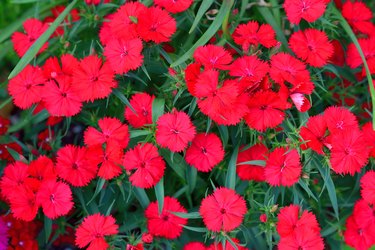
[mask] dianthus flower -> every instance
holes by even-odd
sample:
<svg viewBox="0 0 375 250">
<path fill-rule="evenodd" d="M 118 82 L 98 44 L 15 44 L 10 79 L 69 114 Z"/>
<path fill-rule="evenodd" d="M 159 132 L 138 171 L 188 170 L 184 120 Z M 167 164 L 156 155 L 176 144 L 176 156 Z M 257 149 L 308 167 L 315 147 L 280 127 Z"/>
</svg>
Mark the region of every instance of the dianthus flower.
<svg viewBox="0 0 375 250">
<path fill-rule="evenodd" d="M 192 141 L 196 133 L 195 128 L 189 117 L 185 112 L 175 110 L 171 113 L 167 113 L 159 117 L 156 123 L 156 142 L 162 147 L 167 148 L 173 152 L 179 152 L 185 149 L 188 145 L 188 143 Z"/>
<path fill-rule="evenodd" d="M 222 143 L 220 139 L 216 134 L 212 133 L 206 134 L 202 133 L 196 135 L 192 142 L 191 146 L 187 149 L 185 159 L 188 164 L 194 167 L 199 171 L 204 172 L 208 172 L 212 170 L 214 166 L 221 162 L 224 157 L 224 152 Z"/>
<path fill-rule="evenodd" d="M 265 181 L 264 170 L 264 166 L 255 165 L 248 163 L 245 164 L 245 162 L 254 161 L 265 161 L 268 154 L 268 150 L 266 146 L 262 144 L 257 144 L 252 146 L 245 150 L 241 146 L 237 159 L 237 166 L 236 170 L 237 174 L 241 180 L 248 180 L 248 181 L 252 180 L 260 182 Z"/>
<path fill-rule="evenodd" d="M 183 230 L 183 226 L 187 224 L 187 219 L 179 217 L 171 212 L 187 213 L 187 211 L 180 203 L 177 199 L 172 197 L 166 196 L 164 199 L 163 211 L 160 214 L 158 210 L 158 205 L 156 201 L 149 204 L 145 211 L 145 216 L 147 220 L 147 226 L 148 230 L 153 236 L 162 237 L 169 239 L 174 239 L 180 236 Z"/>
<path fill-rule="evenodd" d="M 125 153 L 122 164 L 125 168 L 130 174 L 129 179 L 132 185 L 142 188 L 149 188 L 154 186 L 160 181 L 164 174 L 165 167 L 165 163 L 162 158 L 159 154 L 157 148 L 153 144 L 149 143 L 139 144 Z"/>
<path fill-rule="evenodd" d="M 133 107 L 134 111 L 129 107 L 128 106 L 125 108 L 125 112 L 124 115 L 129 124 L 135 128 L 139 128 L 144 126 L 148 124 L 152 124 L 152 103 L 155 98 L 155 96 L 147 94 L 148 93 L 142 92 L 144 93 L 137 93 L 133 95 L 132 96 L 130 100 L 130 105 Z"/>
<path fill-rule="evenodd" d="M 108 249 L 109 245 L 105 240 L 105 236 L 117 235 L 118 231 L 118 225 L 114 223 L 116 222 L 114 218 L 110 215 L 108 216 L 104 216 L 100 214 L 93 214 L 95 215 L 90 215 L 84 219 L 82 223 L 77 227 L 75 236 L 76 236 L 75 242 L 78 247 L 83 248 L 88 245 L 90 246 L 86 250 L 104 250 Z"/>
<path fill-rule="evenodd" d="M 246 203 L 242 196 L 238 195 L 234 190 L 223 187 L 220 187 L 215 190 L 213 194 L 210 195 L 203 199 L 200 206 L 199 211 L 203 219 L 205 226 L 211 231 L 218 232 L 222 231 L 229 232 L 240 226 L 242 222 L 247 211 Z"/>
</svg>

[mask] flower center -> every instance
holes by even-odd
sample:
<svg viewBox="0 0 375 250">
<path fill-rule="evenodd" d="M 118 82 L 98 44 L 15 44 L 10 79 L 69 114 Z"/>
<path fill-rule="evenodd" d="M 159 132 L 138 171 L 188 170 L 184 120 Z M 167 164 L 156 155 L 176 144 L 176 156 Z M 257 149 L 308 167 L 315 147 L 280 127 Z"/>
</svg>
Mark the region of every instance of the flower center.
<svg viewBox="0 0 375 250">
<path fill-rule="evenodd" d="M 164 221 L 168 221 L 169 220 L 169 216 L 167 215 L 163 215 L 161 219 Z"/>
<path fill-rule="evenodd" d="M 79 166 L 78 165 L 76 162 L 74 164 L 73 162 L 72 168 L 76 170 L 77 170 Z"/>
<path fill-rule="evenodd" d="M 170 132 L 173 132 L 175 134 L 179 134 L 180 132 L 179 131 L 175 129 L 171 129 Z"/>
<path fill-rule="evenodd" d="M 201 151 L 205 156 L 207 154 L 207 150 L 203 147 L 201 147 Z"/>
<path fill-rule="evenodd" d="M 56 195 L 52 194 L 50 196 L 50 200 L 53 204 L 55 201 L 55 196 Z"/>
<path fill-rule="evenodd" d="M 341 129 L 343 129 L 344 122 L 343 121 L 339 121 L 338 123 L 337 121 L 336 128 Z"/>
<path fill-rule="evenodd" d="M 225 208 L 221 208 L 220 211 L 221 214 L 225 214 L 226 213 L 226 209 Z"/>
</svg>

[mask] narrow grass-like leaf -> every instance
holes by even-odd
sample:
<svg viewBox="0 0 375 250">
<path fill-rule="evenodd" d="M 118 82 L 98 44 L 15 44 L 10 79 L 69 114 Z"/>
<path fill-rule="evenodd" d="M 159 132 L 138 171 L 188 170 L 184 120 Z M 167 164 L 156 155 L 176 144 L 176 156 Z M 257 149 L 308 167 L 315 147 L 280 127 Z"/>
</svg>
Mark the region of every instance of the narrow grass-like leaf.
<svg viewBox="0 0 375 250">
<path fill-rule="evenodd" d="M 263 17 L 265 19 L 266 23 L 270 24 L 275 31 L 276 33 L 277 39 L 282 42 L 283 46 L 290 52 L 291 52 L 288 46 L 288 42 L 285 36 L 283 31 L 279 25 L 275 18 L 272 14 L 268 7 L 260 6 L 256 8 L 258 9 L 258 10 Z"/>
<path fill-rule="evenodd" d="M 253 165 L 258 166 L 265 167 L 266 163 L 265 161 L 261 160 L 250 160 L 252 161 L 247 161 L 238 163 L 237 165 Z"/>
<path fill-rule="evenodd" d="M 189 167 L 185 161 L 182 156 L 176 153 L 171 155 L 171 152 L 168 150 L 164 149 L 160 149 L 159 152 L 160 154 L 168 164 L 176 173 L 179 176 L 183 179 L 185 180 L 185 171 L 187 167 Z"/>
<path fill-rule="evenodd" d="M 180 213 L 182 212 L 170 212 L 173 214 L 179 217 L 187 219 L 200 219 L 201 217 L 199 212 L 182 213 Z"/>
<path fill-rule="evenodd" d="M 16 151 L 9 147 L 6 148 L 7 150 L 14 160 L 18 161 L 21 160 L 21 155 Z"/>
<path fill-rule="evenodd" d="M 200 233 L 206 233 L 208 232 L 207 228 L 203 227 L 194 227 L 183 225 L 182 225 L 183 227 L 191 231 L 197 232 Z"/>
<path fill-rule="evenodd" d="M 113 206 L 116 200 L 117 199 L 113 199 L 112 203 L 110 205 L 106 211 L 105 214 L 107 216 L 109 216 L 111 212 Z"/>
<path fill-rule="evenodd" d="M 236 179 L 236 163 L 238 154 L 239 146 L 237 145 L 234 149 L 231 156 L 228 166 L 228 170 L 226 176 L 225 186 L 228 188 L 235 189 Z"/>
<path fill-rule="evenodd" d="M 31 124 L 29 123 L 32 122 L 32 124 L 35 124 L 40 122 L 48 118 L 49 116 L 49 114 L 47 110 L 43 110 L 33 116 L 32 113 L 31 109 L 29 113 L 21 122 L 20 122 L 13 125 L 8 129 L 8 133 L 13 133 L 20 130 L 26 126 Z"/>
<path fill-rule="evenodd" d="M 213 3 L 215 1 L 213 0 L 203 0 L 199 8 L 195 18 L 191 27 L 189 31 L 189 34 L 193 32 L 199 23 L 199 22 L 203 16 L 207 11 Z"/>
<path fill-rule="evenodd" d="M 155 193 L 158 204 L 158 210 L 159 214 L 161 214 L 163 210 L 164 202 L 164 184 L 163 177 L 156 185 L 154 188 Z"/>
<path fill-rule="evenodd" d="M 299 184 L 302 188 L 303 189 L 306 191 L 309 196 L 310 197 L 312 197 L 317 203 L 318 201 L 318 199 L 316 197 L 305 182 L 305 180 L 304 182 L 301 178 L 298 183 L 299 183 Z"/>
<path fill-rule="evenodd" d="M 49 38 L 58 27 L 60 24 L 73 8 L 77 2 L 79 0 L 73 0 L 65 9 L 53 22 L 50 26 L 35 42 L 28 50 L 25 54 L 20 60 L 10 74 L 8 78 L 9 79 L 13 78 L 15 76 L 24 69 L 29 62 L 34 58 L 42 46 L 46 43 Z"/>
<path fill-rule="evenodd" d="M 325 183 L 330 200 L 337 220 L 339 220 L 338 202 L 337 199 L 335 186 L 332 180 L 330 173 L 330 169 L 327 167 L 322 167 L 319 162 L 315 162 L 314 160 L 315 164 L 315 166 L 319 171 Z"/>
<path fill-rule="evenodd" d="M 333 12 L 335 13 L 338 18 L 341 25 L 350 38 L 354 44 L 361 58 L 364 65 L 365 70 L 368 83 L 370 89 L 372 105 L 372 116 L 373 128 L 375 131 L 375 90 L 370 70 L 363 52 L 358 41 L 358 40 L 350 26 L 340 12 L 340 11 L 335 8 L 333 8 Z"/>
<path fill-rule="evenodd" d="M 196 185 L 197 177 L 197 169 L 194 167 L 187 167 L 186 170 L 187 170 L 186 173 L 187 176 L 186 177 L 188 185 L 189 191 L 191 194 L 194 190 Z"/>
<path fill-rule="evenodd" d="M 140 203 L 143 209 L 146 209 L 148 206 L 150 202 L 150 201 L 144 189 L 136 187 L 135 188 L 134 186 L 133 191 L 135 195 L 135 196 Z"/>
<path fill-rule="evenodd" d="M 128 107 L 135 113 L 136 113 L 135 109 L 132 107 L 129 101 L 122 92 L 118 89 L 115 89 L 111 92 L 118 98 L 119 98 L 122 103 L 123 103 Z"/>
<path fill-rule="evenodd" d="M 212 36 L 214 36 L 217 31 L 220 27 L 227 13 L 231 10 L 232 2 L 233 1 L 228 0 L 224 0 L 217 15 L 214 20 L 210 26 L 206 31 L 190 49 L 178 59 L 169 66 L 173 68 L 181 64 L 191 57 L 197 47 L 201 46 L 207 43 Z"/>
<path fill-rule="evenodd" d="M 131 130 L 129 131 L 130 133 L 130 138 L 134 138 L 142 136 L 149 135 L 151 134 L 151 131 L 145 130 Z"/>
<path fill-rule="evenodd" d="M 41 0 L 11 0 L 11 3 L 14 4 L 25 4 L 32 3 L 40 1 Z"/>
<path fill-rule="evenodd" d="M 229 134 L 228 129 L 226 126 L 219 125 L 221 126 L 218 126 L 219 131 L 221 139 L 223 144 L 223 148 L 225 148 L 228 143 L 229 138 Z"/>
<path fill-rule="evenodd" d="M 106 180 L 101 178 L 100 177 L 98 182 L 97 180 L 97 183 L 95 191 L 92 197 L 88 202 L 87 205 L 89 205 L 97 196 L 101 191 L 103 188 Z"/>
<path fill-rule="evenodd" d="M 164 111 L 165 100 L 160 98 L 155 98 L 152 104 L 152 119 L 153 123 L 157 123 L 156 122 L 161 115 L 163 115 Z"/>
<path fill-rule="evenodd" d="M 44 229 L 45 243 L 48 243 L 52 230 L 52 227 L 53 221 L 46 216 L 44 216 Z"/>
</svg>

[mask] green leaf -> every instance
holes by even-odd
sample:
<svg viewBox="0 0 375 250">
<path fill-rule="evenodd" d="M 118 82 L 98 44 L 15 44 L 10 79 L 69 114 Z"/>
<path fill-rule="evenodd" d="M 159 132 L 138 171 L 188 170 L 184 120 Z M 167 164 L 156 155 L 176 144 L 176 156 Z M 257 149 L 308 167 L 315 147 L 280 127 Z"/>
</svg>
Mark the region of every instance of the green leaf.
<svg viewBox="0 0 375 250">
<path fill-rule="evenodd" d="M 135 195 L 135 196 L 140 203 L 142 207 L 142 208 L 146 209 L 148 206 L 150 202 L 148 197 L 144 189 L 136 187 L 135 188 L 134 186 L 133 191 Z"/>
<path fill-rule="evenodd" d="M 169 150 L 164 149 L 160 149 L 159 152 L 160 154 L 168 164 L 176 173 L 178 176 L 185 180 L 185 169 L 189 167 L 185 161 L 182 156 L 177 153 L 171 155 Z"/>
<path fill-rule="evenodd" d="M 178 59 L 173 63 L 169 66 L 172 68 L 177 66 L 181 64 L 191 57 L 191 56 L 194 52 L 196 48 L 205 44 L 210 40 L 212 36 L 214 36 L 220 27 L 227 13 L 231 11 L 232 1 L 226 0 L 222 2 L 222 4 L 218 13 L 214 20 L 210 26 L 206 31 L 190 49 Z"/>
<path fill-rule="evenodd" d="M 192 26 L 189 31 L 189 34 L 193 32 L 199 23 L 199 22 L 203 16 L 207 11 L 213 3 L 215 1 L 213 0 L 204 0 L 206 1 L 202 1 L 192 25 Z"/>
<path fill-rule="evenodd" d="M 226 126 L 220 125 L 218 127 L 221 139 L 223 143 L 223 148 L 225 148 L 228 143 L 229 137 L 228 128 Z"/>
<path fill-rule="evenodd" d="M 9 147 L 6 147 L 7 150 L 10 154 L 14 160 L 19 161 L 21 159 L 21 155 L 16 151 Z"/>
<path fill-rule="evenodd" d="M 265 20 L 267 24 L 270 24 L 275 31 L 278 40 L 281 41 L 285 48 L 290 52 L 291 52 L 290 48 L 288 46 L 288 42 L 281 27 L 280 26 L 273 15 L 272 14 L 268 7 L 260 6 L 256 8 L 258 9 L 258 10 Z"/>
<path fill-rule="evenodd" d="M 200 219 L 201 217 L 199 212 L 182 213 L 180 213 L 182 212 L 170 212 L 173 214 L 179 217 L 187 219 Z"/>
<path fill-rule="evenodd" d="M 136 113 L 135 109 L 132 107 L 129 101 L 122 92 L 119 89 L 115 89 L 111 92 L 119 99 L 120 99 L 120 101 L 128 107 L 135 113 Z"/>
<path fill-rule="evenodd" d="M 44 216 L 44 227 L 45 239 L 45 243 L 48 243 L 52 230 L 52 227 L 53 221 L 46 216 Z"/>
<path fill-rule="evenodd" d="M 335 186 L 333 182 L 330 174 L 330 170 L 328 167 L 324 167 L 324 168 L 318 163 L 314 161 L 315 163 L 314 165 L 316 166 L 320 173 L 325 183 L 330 200 L 337 220 L 339 220 L 338 202 L 337 199 Z"/>
<path fill-rule="evenodd" d="M 11 3 L 14 4 L 25 4 L 37 2 L 40 0 L 12 0 Z"/>
<path fill-rule="evenodd" d="M 226 177 L 225 186 L 228 188 L 235 189 L 236 179 L 236 163 L 238 154 L 239 146 L 237 145 L 234 149 L 233 151 L 229 162 L 228 169 Z"/>
<path fill-rule="evenodd" d="M 319 202 L 315 195 L 313 193 L 310 189 L 308 185 L 306 184 L 304 180 L 300 179 L 298 183 L 299 183 L 299 184 L 302 188 L 303 189 L 306 191 L 309 196 L 310 197 L 311 197 L 317 202 Z"/>
<path fill-rule="evenodd" d="M 192 193 L 194 190 L 196 185 L 197 177 L 197 169 L 194 167 L 187 167 L 186 170 L 186 177 L 189 190 L 189 193 Z"/>
<path fill-rule="evenodd" d="M 142 136 L 150 135 L 151 133 L 151 131 L 147 130 L 131 130 L 129 131 L 130 133 L 130 138 L 134 138 Z"/>
<path fill-rule="evenodd" d="M 203 227 L 194 227 L 183 225 L 182 225 L 183 227 L 191 231 L 202 233 L 206 233 L 208 232 L 207 228 Z"/>
<path fill-rule="evenodd" d="M 100 177 L 98 182 L 97 180 L 97 183 L 96 188 L 94 194 L 90 200 L 88 201 L 87 205 L 89 205 L 97 196 L 101 191 L 103 188 L 106 180 L 101 178 Z"/>
<path fill-rule="evenodd" d="M 165 100 L 160 98 L 155 98 L 152 104 L 152 119 L 153 123 L 157 123 L 156 122 L 161 115 L 163 115 L 164 111 L 164 108 Z"/>
<path fill-rule="evenodd" d="M 3 108 L 12 101 L 12 97 L 7 98 L 4 102 L 3 100 L 2 103 L 0 105 L 0 110 Z"/>
<path fill-rule="evenodd" d="M 156 185 L 154 188 L 157 201 L 158 201 L 158 208 L 159 214 L 161 214 L 163 210 L 164 202 L 164 184 L 163 177 Z"/>
<path fill-rule="evenodd" d="M 364 54 L 356 37 L 353 31 L 348 23 L 337 8 L 333 8 L 333 12 L 335 13 L 338 18 L 341 25 L 350 38 L 354 44 L 361 58 L 364 65 L 365 70 L 368 83 L 370 89 L 372 105 L 372 116 L 373 128 L 375 131 L 375 90 L 370 70 L 368 65 Z"/>
<path fill-rule="evenodd" d="M 10 74 L 8 78 L 9 79 L 13 78 L 15 76 L 24 69 L 29 62 L 34 58 L 42 46 L 46 43 L 49 38 L 57 28 L 64 19 L 70 12 L 73 8 L 77 2 L 79 0 L 73 0 L 65 9 L 54 21 L 50 26 L 35 42 L 28 50 L 25 54 L 20 60 Z"/>
<path fill-rule="evenodd" d="M 264 160 L 250 160 L 252 161 L 247 161 L 238 163 L 237 165 L 253 165 L 258 166 L 265 167 L 266 163 Z"/>
</svg>

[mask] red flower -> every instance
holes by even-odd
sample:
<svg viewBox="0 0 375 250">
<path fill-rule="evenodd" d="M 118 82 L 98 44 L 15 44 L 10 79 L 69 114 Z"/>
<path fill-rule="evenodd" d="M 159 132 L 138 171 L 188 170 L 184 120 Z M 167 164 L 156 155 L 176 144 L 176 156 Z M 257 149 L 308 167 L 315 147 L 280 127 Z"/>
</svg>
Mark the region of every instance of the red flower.
<svg viewBox="0 0 375 250">
<path fill-rule="evenodd" d="M 370 248 L 375 242 L 374 231 L 369 229 L 372 229 L 368 227 L 364 227 L 356 222 L 354 214 L 346 220 L 346 226 L 345 224 L 346 229 L 344 233 L 344 235 L 345 243 L 352 247 L 353 247 L 358 250 L 366 250 Z"/>
<path fill-rule="evenodd" d="M 195 96 L 195 88 L 197 80 L 201 73 L 201 67 L 202 65 L 198 63 L 192 63 L 188 65 L 185 70 L 185 79 L 187 88 L 191 95 Z"/>
<path fill-rule="evenodd" d="M 63 179 L 72 185 L 78 187 L 82 187 L 88 185 L 91 180 L 96 176 L 97 166 L 93 164 L 87 164 L 86 155 L 86 149 L 82 147 L 77 147 L 72 145 L 68 145 L 58 149 L 57 156 L 56 171 L 59 177 Z"/>
<path fill-rule="evenodd" d="M 91 146 L 102 145 L 103 143 L 116 145 L 122 148 L 126 148 L 129 142 L 130 138 L 128 127 L 126 124 L 122 124 L 120 120 L 116 118 L 104 117 L 98 121 L 98 125 L 101 131 L 99 131 L 91 126 L 87 128 L 84 134 L 84 141 L 87 146 Z"/>
<path fill-rule="evenodd" d="M 153 144 L 149 143 L 139 144 L 135 147 L 126 152 L 123 158 L 123 165 L 126 170 L 130 172 L 130 176 L 129 179 L 133 186 L 144 188 L 149 188 L 154 186 L 160 181 L 164 174 L 165 168 L 165 163 L 162 158 L 163 157 L 159 156 L 157 148 Z"/>
<path fill-rule="evenodd" d="M 212 120 L 221 125 L 232 125 L 237 124 L 247 111 L 246 103 L 247 99 L 247 95 L 240 95 L 238 84 L 235 80 L 227 80 L 220 84 L 218 83 L 219 72 L 215 70 L 211 69 L 201 73 L 195 84 L 194 88 L 195 92 L 194 94 L 198 99 L 198 106 L 204 115 L 209 116 Z"/>
<path fill-rule="evenodd" d="M 354 114 L 352 113 L 347 109 L 343 107 L 341 107 L 331 106 L 324 111 L 324 118 L 326 121 L 328 128 L 329 132 L 333 134 L 338 132 L 342 132 L 346 130 L 358 130 L 359 128 L 357 120 Z"/>
<path fill-rule="evenodd" d="M 371 73 L 371 74 L 375 74 L 375 36 L 371 36 L 370 38 L 366 38 L 358 39 L 359 44 L 363 52 Z M 354 69 L 362 65 L 364 63 L 363 62 L 356 47 L 355 47 L 354 43 L 350 43 L 347 49 L 347 55 L 346 62 L 349 67 Z M 366 76 L 365 68 L 363 67 L 362 71 L 362 75 Z"/>
<path fill-rule="evenodd" d="M 107 58 L 112 68 L 116 74 L 124 74 L 131 70 L 134 70 L 141 66 L 143 62 L 143 56 L 141 53 L 143 48 L 142 41 L 138 38 L 129 40 L 125 40 L 113 39 L 109 41 L 104 49 L 104 54 Z"/>
<path fill-rule="evenodd" d="M 215 242 L 210 245 L 207 249 L 208 250 L 247 250 L 247 248 L 241 245 L 239 240 L 235 238 L 231 238 L 232 242 L 225 240 L 225 247 L 222 242 Z M 235 243 L 234 244 L 234 245 L 231 244 Z"/>
<path fill-rule="evenodd" d="M 103 23 L 99 31 L 99 39 L 101 43 L 101 44 L 106 45 L 109 41 L 113 39 L 114 35 L 115 37 L 119 37 L 116 35 L 115 36 L 113 31 L 112 33 L 111 27 L 115 13 L 111 13 L 113 14 L 109 14 L 103 17 Z M 123 31 L 123 29 L 120 30 Z M 118 27 L 117 25 L 116 27 Z"/>
<path fill-rule="evenodd" d="M 13 162 L 14 160 L 14 159 L 10 153 L 8 152 L 8 148 L 9 148 L 15 151 L 20 154 L 22 154 L 22 150 L 21 146 L 18 143 L 14 142 L 10 142 L 12 143 L 0 144 L 0 159 L 5 160 L 9 162 Z"/>
<path fill-rule="evenodd" d="M 258 46 L 259 44 L 267 48 L 270 48 L 277 45 L 277 40 L 275 39 L 276 35 L 271 25 L 267 24 L 263 24 L 259 25 L 258 21 L 249 21 L 248 23 L 239 25 L 235 30 L 232 36 L 233 36 L 234 42 L 242 47 L 242 48 L 246 53 L 249 49 L 250 45 Z"/>
<path fill-rule="evenodd" d="M 184 250 L 207 250 L 206 246 L 203 243 L 199 242 L 191 242 L 187 244 L 186 244 L 183 249 Z"/>
<path fill-rule="evenodd" d="M 171 37 L 176 31 L 176 22 L 174 18 L 170 16 L 170 15 L 167 11 L 163 10 L 159 7 L 151 7 L 144 10 L 139 14 L 138 19 L 137 31 L 142 39 L 147 42 L 150 41 L 154 41 L 155 43 L 159 43 L 166 42 L 170 41 Z"/>
<path fill-rule="evenodd" d="M 78 93 L 75 92 L 72 87 L 71 80 L 69 77 L 59 77 L 58 80 L 51 80 L 46 83 L 43 88 L 42 96 L 44 103 L 45 107 L 52 116 L 63 116 L 68 117 L 73 116 L 77 114 L 81 111 L 82 104 Z"/>
<path fill-rule="evenodd" d="M 139 17 L 141 13 L 146 11 L 147 7 L 143 4 L 139 2 L 127 2 L 119 8 L 109 19 L 112 20 L 107 24 L 110 29 L 110 37 L 114 37 L 120 39 L 128 40 L 133 39 L 138 37 L 137 24 Z M 103 29 L 106 24 L 104 22 Z M 105 44 L 107 43 L 103 42 L 101 38 L 102 43 Z"/>
<path fill-rule="evenodd" d="M 324 31 L 320 31 L 316 29 L 311 28 L 303 31 L 294 32 L 290 38 L 289 43 L 291 48 L 296 55 L 301 59 L 308 63 L 312 66 L 317 67 L 321 67 L 327 64 L 334 51 L 333 45 L 330 43 L 326 34 Z"/>
<path fill-rule="evenodd" d="M 43 86 L 46 80 L 43 75 L 42 71 L 39 67 L 35 67 L 28 64 L 20 73 L 9 81 L 8 88 L 9 93 L 13 98 L 14 104 L 22 109 L 27 109 L 33 104 L 38 103 L 41 99 L 41 93 L 43 93 Z"/>
<path fill-rule="evenodd" d="M 300 79 L 304 79 L 306 81 L 310 81 L 310 74 L 307 70 L 305 64 L 292 56 L 284 52 L 280 52 L 280 53 L 273 55 L 271 58 L 270 76 L 276 83 L 283 84 L 285 81 L 293 85 L 298 85 Z"/>
<path fill-rule="evenodd" d="M 313 22 L 317 20 L 320 16 L 322 16 L 325 11 L 327 5 L 327 1 L 325 0 L 285 0 L 283 6 L 285 10 L 287 16 L 290 22 L 298 25 L 302 19 L 306 20 L 308 22 Z"/>
<path fill-rule="evenodd" d="M 372 231 L 375 233 L 375 208 L 373 205 L 369 205 L 366 200 L 360 199 L 355 202 L 353 212 L 354 218 L 358 225 L 361 225 L 362 228 L 371 227 L 368 229 Z M 374 240 L 375 238 L 375 234 L 372 235 L 374 235 Z"/>
<path fill-rule="evenodd" d="M 69 186 L 62 182 L 57 182 L 53 180 L 44 181 L 41 185 L 36 196 L 36 203 L 43 208 L 43 212 L 48 218 L 53 219 L 66 215 L 70 211 L 73 206 L 72 197 L 72 193 Z"/>
<path fill-rule="evenodd" d="M 362 128 L 362 131 L 367 144 L 370 149 L 370 155 L 371 157 L 375 157 L 375 131 L 373 130 L 373 126 L 372 122 L 367 122 L 369 123 L 364 124 Z"/>
<path fill-rule="evenodd" d="M 46 79 L 55 79 L 61 77 L 67 76 L 71 77 L 72 76 L 75 69 L 79 66 L 79 62 L 73 55 L 69 54 L 65 54 L 61 56 L 60 61 L 61 59 L 61 65 L 59 62 L 58 58 L 54 57 L 51 57 L 47 59 L 43 67 L 43 72 Z"/>
<path fill-rule="evenodd" d="M 156 142 L 162 147 L 167 148 L 173 152 L 179 152 L 185 149 L 188 145 L 188 143 L 192 141 L 196 133 L 195 128 L 191 121 L 189 116 L 185 112 L 175 110 L 171 113 L 167 113 L 159 117 L 156 123 Z"/>
<path fill-rule="evenodd" d="M 254 84 L 258 84 L 266 75 L 268 73 L 269 69 L 268 63 L 258 59 L 258 57 L 254 56 L 244 56 L 239 58 L 238 58 L 231 64 L 229 68 L 230 70 L 229 75 L 232 76 L 240 77 L 241 80 L 244 80 L 251 83 L 246 87 L 251 88 Z"/>
<path fill-rule="evenodd" d="M 164 199 L 163 211 L 159 214 L 157 201 L 151 202 L 145 211 L 145 216 L 147 220 L 147 226 L 149 233 L 155 236 L 159 237 L 163 237 L 169 239 L 174 239 L 180 236 L 183 230 L 183 226 L 187 224 L 187 219 L 176 216 L 172 212 L 186 213 L 187 211 L 179 202 L 176 198 L 165 196 Z"/>
<path fill-rule="evenodd" d="M 102 61 L 99 57 L 95 55 L 91 55 L 86 57 L 80 61 L 79 66 L 73 73 L 73 78 L 72 89 L 78 94 L 82 101 L 94 101 L 95 99 L 99 99 L 106 98 L 111 92 L 113 88 L 117 87 L 117 82 L 113 80 L 114 73 L 111 68 L 108 62 L 102 63 Z"/>
<path fill-rule="evenodd" d="M 300 157 L 296 149 L 289 150 L 288 148 L 277 148 L 272 152 L 271 152 L 268 159 L 266 163 L 265 172 L 265 176 L 266 182 L 273 186 L 291 186 L 298 182 L 301 174 L 302 168 L 300 161 Z"/>
<path fill-rule="evenodd" d="M 102 178 L 106 180 L 110 180 L 120 175 L 123 171 L 121 167 L 121 161 L 123 153 L 121 148 L 117 146 L 119 145 L 113 144 L 108 144 L 103 151 L 102 145 L 98 145 L 89 147 L 87 148 L 86 157 L 87 163 L 98 166 L 100 165 L 99 170 L 97 175 Z"/>
<path fill-rule="evenodd" d="M 305 143 L 300 146 L 304 149 L 310 148 L 319 154 L 324 154 L 323 148 L 324 148 L 327 129 L 327 125 L 325 119 L 323 115 L 319 115 L 315 116 L 310 116 L 305 126 L 301 128 L 300 132 L 300 136 Z"/>
<path fill-rule="evenodd" d="M 273 91 L 261 91 L 251 96 L 248 102 L 248 112 L 244 118 L 248 126 L 259 131 L 264 131 L 268 128 L 274 128 L 280 124 L 281 124 L 284 119 L 285 114 L 284 111 L 289 105 L 286 100 Z"/>
<path fill-rule="evenodd" d="M 187 149 L 185 159 L 187 163 L 202 172 L 208 172 L 212 170 L 212 168 L 222 161 L 224 157 L 224 152 L 222 143 L 220 139 L 217 135 L 213 133 L 207 134 L 202 133 L 196 135 L 192 142 L 191 146 Z"/>
<path fill-rule="evenodd" d="M 374 205 L 375 205 L 375 171 L 371 170 L 370 170 L 363 175 L 360 182 L 361 182 L 361 195 L 364 200 L 368 203 Z"/>
<path fill-rule="evenodd" d="M 139 128 L 144 126 L 148 124 L 152 124 L 152 104 L 155 97 L 144 92 L 142 93 L 137 93 L 132 96 L 130 100 L 130 105 L 134 108 L 135 112 L 127 106 L 125 109 L 125 111 L 124 115 L 129 124 L 135 128 Z"/>
<path fill-rule="evenodd" d="M 176 13 L 182 12 L 188 9 L 193 2 L 193 0 L 155 0 L 154 3 L 159 6 L 164 8 L 168 11 L 175 14 Z"/>
<path fill-rule="evenodd" d="M 47 30 L 48 26 L 49 25 L 45 24 L 39 20 L 34 18 L 29 18 L 23 23 L 23 27 L 25 31 L 25 33 L 18 32 L 14 32 L 11 38 L 14 48 L 16 52 L 19 57 L 22 57 L 39 37 Z M 45 43 L 38 52 L 38 54 L 43 52 L 43 51 L 47 49 L 49 43 Z"/>
<path fill-rule="evenodd" d="M 297 234 L 301 230 L 311 230 L 312 234 L 318 235 L 320 231 L 320 228 L 315 216 L 313 213 L 306 210 L 300 212 L 300 206 L 292 204 L 288 206 L 281 209 L 278 215 L 277 231 L 282 238 L 285 237 Z"/>
<path fill-rule="evenodd" d="M 30 163 L 29 167 L 27 168 L 27 172 L 29 176 L 34 178 L 36 182 L 37 186 L 36 190 L 39 189 L 39 186 L 42 182 L 50 180 L 56 180 L 57 176 L 54 164 L 51 159 L 46 156 L 42 155 L 35 160 L 31 162 Z"/>
<path fill-rule="evenodd" d="M 4 169 L 0 184 L 1 192 L 4 198 L 5 197 L 9 199 L 14 194 L 14 190 L 15 190 L 20 187 L 24 186 L 26 179 L 27 181 L 28 175 L 28 165 L 20 161 L 17 161 L 12 164 L 7 165 Z"/>
<path fill-rule="evenodd" d="M 296 250 L 300 249 L 307 250 L 321 250 L 325 249 L 323 239 L 318 235 L 312 231 L 308 229 L 303 229 L 299 231 L 298 231 L 293 235 L 285 237 L 281 237 L 280 241 L 278 244 L 278 250 Z"/>
<path fill-rule="evenodd" d="M 38 206 L 36 203 L 36 196 L 34 192 L 30 189 L 24 186 L 20 186 L 12 190 L 12 194 L 9 200 L 10 202 L 10 208 L 12 212 L 14 217 L 25 221 L 31 221 L 36 217 L 38 210 Z"/>
<path fill-rule="evenodd" d="M 210 230 L 216 232 L 222 231 L 227 232 L 231 231 L 240 226 L 242 222 L 247 211 L 246 203 L 242 196 L 238 195 L 234 190 L 223 187 L 216 189 L 213 194 L 210 195 L 203 199 L 200 206 L 199 211 L 203 219 L 205 226 Z"/>
<path fill-rule="evenodd" d="M 197 48 L 194 52 L 193 56 L 196 62 L 202 65 L 207 69 L 220 69 L 225 70 L 231 62 L 232 61 L 232 57 L 230 53 L 225 50 L 222 46 L 220 46 L 209 44 L 210 45 L 201 46 Z"/>
<path fill-rule="evenodd" d="M 349 130 L 345 130 L 341 133 L 334 134 L 332 137 L 332 145 L 330 161 L 333 171 L 339 174 L 348 174 L 353 175 L 361 170 L 367 163 L 369 155 L 369 148 L 367 145 L 362 132 L 354 129 Z"/>
<path fill-rule="evenodd" d="M 253 161 L 265 161 L 268 154 L 268 150 L 266 146 L 262 144 L 257 144 L 252 146 L 245 150 L 241 146 L 237 159 L 237 165 L 236 172 L 240 179 L 249 181 L 252 180 L 260 182 L 265 181 L 264 170 L 263 166 L 248 164 L 243 164 L 244 162 Z"/>
<path fill-rule="evenodd" d="M 371 10 L 365 3 L 361 2 L 356 2 L 346 1 L 342 7 L 342 14 L 343 16 L 353 28 L 356 31 L 370 35 L 374 30 L 374 25 L 371 21 L 373 15 Z"/>
<path fill-rule="evenodd" d="M 0 135 L 2 135 L 6 134 L 6 133 L 8 130 L 8 128 L 10 124 L 10 120 L 1 116 L 0 117 Z"/>
<path fill-rule="evenodd" d="M 78 247 L 83 248 L 88 245 L 90 246 L 86 250 L 104 250 L 108 249 L 109 245 L 105 240 L 105 236 L 116 235 L 118 232 L 118 225 L 115 224 L 115 219 L 111 215 L 107 216 L 104 216 L 100 214 L 93 214 L 95 215 L 90 215 L 84 219 L 82 223 L 78 227 L 75 234 L 76 238 L 75 242 Z"/>
</svg>

